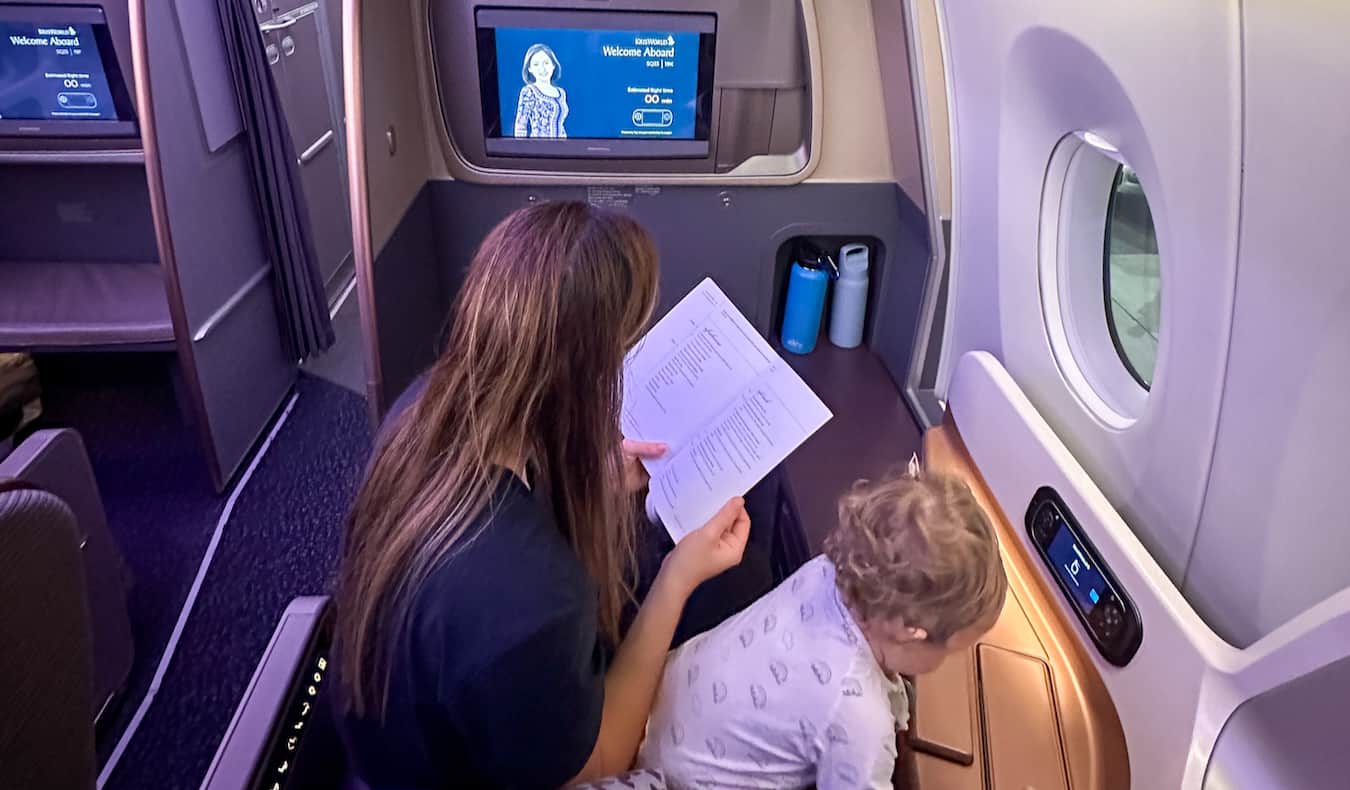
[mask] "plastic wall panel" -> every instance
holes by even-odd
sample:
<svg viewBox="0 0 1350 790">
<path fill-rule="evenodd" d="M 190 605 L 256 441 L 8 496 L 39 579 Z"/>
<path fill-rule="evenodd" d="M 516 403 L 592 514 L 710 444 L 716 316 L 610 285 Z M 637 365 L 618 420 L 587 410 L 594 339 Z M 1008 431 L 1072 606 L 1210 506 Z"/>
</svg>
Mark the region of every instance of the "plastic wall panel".
<svg viewBox="0 0 1350 790">
<path fill-rule="evenodd" d="M 270 420 L 295 377 L 296 363 L 285 355 L 278 328 L 270 274 L 249 291 L 242 290 L 258 270 L 272 266 L 263 245 L 247 156 L 240 137 L 213 153 L 209 149 L 197 111 L 173 0 L 144 0 L 158 149 L 178 290 L 169 299 L 181 298 L 187 326 L 175 326 L 181 349 L 191 342 L 191 353 L 183 361 L 193 401 L 205 412 L 195 416 L 204 422 L 218 487 L 230 478 Z M 242 291 L 243 296 L 235 307 L 222 313 L 200 340 L 193 339 L 227 302 Z"/>
<path fill-rule="evenodd" d="M 1204 790 L 1265 790 L 1270 787 L 1304 790 L 1343 790 L 1350 771 L 1350 759 L 1344 750 L 1344 701 L 1350 697 L 1350 659 L 1346 659 L 1259 695 L 1241 705 L 1225 725 L 1209 763 L 1203 786 Z"/>
<path fill-rule="evenodd" d="M 383 379 L 379 383 L 381 405 L 391 405 L 409 382 L 434 359 L 440 347 L 442 332 L 449 310 L 449 298 L 441 287 L 442 268 L 439 262 L 432 185 L 428 183 L 418 195 L 374 262 L 374 296 L 378 320 L 376 341 Z"/>
<path fill-rule="evenodd" d="M 1244 4 L 1246 129 L 1242 218 L 1232 342 L 1213 469 L 1193 558 L 1185 579 L 1186 595 L 1223 636 L 1245 646 L 1325 597 L 1350 586 L 1350 535 L 1341 492 L 1350 456 L 1350 426 L 1345 395 L 1350 391 L 1350 270 L 1345 261 L 1345 178 L 1350 169 L 1345 130 L 1350 129 L 1350 105 L 1339 99 L 1350 82 L 1350 55 L 1343 32 L 1350 28 L 1350 7 L 1344 4 L 1250 0 Z"/>
<path fill-rule="evenodd" d="M 0 260 L 29 262 L 46 261 L 90 261 L 155 262 L 158 258 L 144 167 L 137 165 L 0 165 L 0 190 L 3 218 L 0 222 Z"/>
<path fill-rule="evenodd" d="M 946 37 L 954 149 L 953 322 L 947 361 L 981 348 L 995 354 L 1173 579 L 1179 583 L 1198 527 L 1220 407 L 1235 275 L 1241 154 L 1239 6 L 1215 0 L 1186 3 L 1157 0 L 1109 7 L 1058 0 L 1013 0 L 996 4 L 944 3 L 940 9 Z M 1141 415 L 1128 429 L 1112 429 L 1096 419 L 1066 382 L 1048 342 L 1040 292 L 1042 201 L 1048 163 L 1058 142 L 1076 130 L 1094 131 L 1116 145 L 1139 174 L 1153 211 L 1162 261 L 1161 337 L 1154 386 Z"/>
</svg>

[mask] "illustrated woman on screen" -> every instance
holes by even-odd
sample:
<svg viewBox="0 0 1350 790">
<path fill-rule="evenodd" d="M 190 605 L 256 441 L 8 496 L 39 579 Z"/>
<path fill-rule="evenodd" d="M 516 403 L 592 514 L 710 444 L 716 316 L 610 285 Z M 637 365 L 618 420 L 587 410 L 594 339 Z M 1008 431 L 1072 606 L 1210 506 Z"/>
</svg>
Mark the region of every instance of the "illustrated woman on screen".
<svg viewBox="0 0 1350 790">
<path fill-rule="evenodd" d="M 564 123 L 569 111 L 565 89 L 552 83 L 561 77 L 561 67 L 551 47 L 537 42 L 526 51 L 522 68 L 522 78 L 525 84 L 520 91 L 514 125 L 514 137 L 547 138 L 567 138 Z"/>
</svg>

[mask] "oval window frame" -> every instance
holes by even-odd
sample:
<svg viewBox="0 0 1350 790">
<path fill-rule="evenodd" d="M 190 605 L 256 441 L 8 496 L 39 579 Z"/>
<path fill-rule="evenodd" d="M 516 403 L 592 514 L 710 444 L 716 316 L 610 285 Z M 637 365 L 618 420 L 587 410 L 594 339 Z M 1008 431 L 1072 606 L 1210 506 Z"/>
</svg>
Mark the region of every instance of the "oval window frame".
<svg viewBox="0 0 1350 790">
<path fill-rule="evenodd" d="M 1051 152 L 1042 198 L 1039 261 L 1040 290 L 1044 322 L 1055 363 L 1067 385 L 1087 411 L 1108 428 L 1125 431 L 1143 415 L 1151 391 L 1137 377 L 1116 336 L 1111 309 L 1107 269 L 1109 265 L 1110 211 L 1117 175 L 1127 163 L 1114 145 L 1092 132 L 1080 131 L 1063 136 Z"/>
</svg>

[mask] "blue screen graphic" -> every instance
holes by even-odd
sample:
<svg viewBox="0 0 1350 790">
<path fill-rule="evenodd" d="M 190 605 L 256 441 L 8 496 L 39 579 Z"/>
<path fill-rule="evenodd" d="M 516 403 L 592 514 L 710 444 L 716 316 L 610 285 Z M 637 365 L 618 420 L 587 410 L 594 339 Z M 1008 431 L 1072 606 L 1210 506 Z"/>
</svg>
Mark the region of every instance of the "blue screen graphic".
<svg viewBox="0 0 1350 790">
<path fill-rule="evenodd" d="M 1102 574 L 1091 562 L 1086 552 L 1081 549 L 1069 528 L 1061 523 L 1047 550 L 1047 554 L 1056 572 L 1064 581 L 1073 595 L 1075 603 L 1084 614 L 1089 613 L 1109 588 Z"/>
<path fill-rule="evenodd" d="M 46 24 L 38 22 L 0 21 L 0 119 L 49 120 L 118 120 L 92 24 Z"/>
<path fill-rule="evenodd" d="M 502 137 L 606 139 L 695 139 L 700 37 L 698 33 L 531 28 L 495 28 L 495 36 Z"/>
</svg>

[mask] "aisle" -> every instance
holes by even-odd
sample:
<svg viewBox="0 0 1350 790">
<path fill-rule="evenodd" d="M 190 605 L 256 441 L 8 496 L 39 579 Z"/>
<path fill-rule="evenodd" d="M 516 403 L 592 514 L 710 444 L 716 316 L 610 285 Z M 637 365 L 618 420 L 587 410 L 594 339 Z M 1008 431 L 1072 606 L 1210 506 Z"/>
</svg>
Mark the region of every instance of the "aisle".
<svg viewBox="0 0 1350 790">
<path fill-rule="evenodd" d="M 327 592 L 338 559 L 342 522 L 369 453 L 370 433 L 365 400 L 346 389 L 304 373 L 296 385 L 296 402 L 234 503 L 192 611 L 157 694 L 105 788 L 197 788 L 285 604 L 298 595 Z"/>
</svg>

